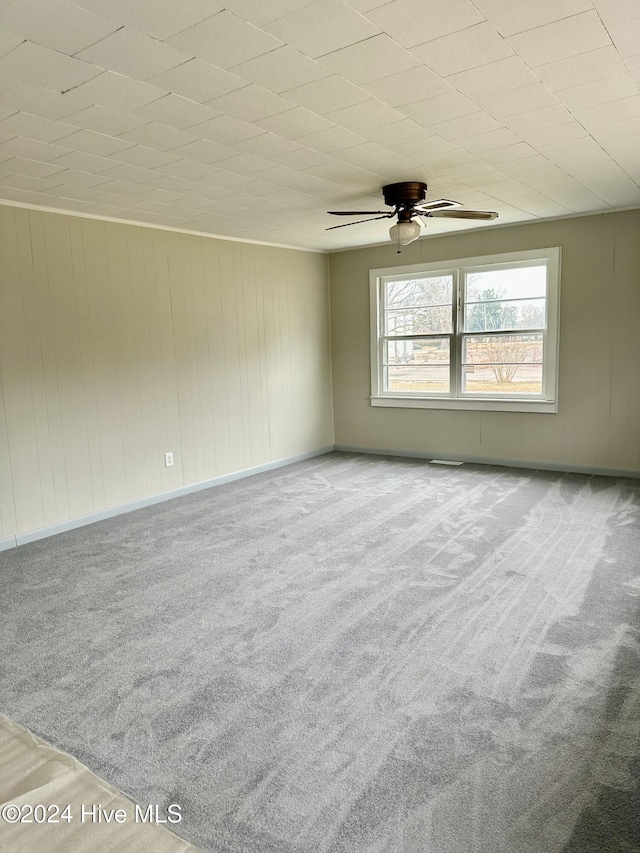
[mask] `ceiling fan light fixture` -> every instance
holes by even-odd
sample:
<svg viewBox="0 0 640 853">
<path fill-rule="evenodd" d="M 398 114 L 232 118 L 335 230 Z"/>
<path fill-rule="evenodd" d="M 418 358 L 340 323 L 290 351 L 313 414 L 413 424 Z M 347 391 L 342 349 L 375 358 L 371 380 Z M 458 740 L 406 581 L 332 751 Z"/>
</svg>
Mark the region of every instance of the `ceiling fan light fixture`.
<svg viewBox="0 0 640 853">
<path fill-rule="evenodd" d="M 389 230 L 389 235 L 392 241 L 400 245 L 405 246 L 416 240 L 420 235 L 421 231 L 421 227 L 419 223 L 413 220 L 401 221 L 393 225 Z"/>
</svg>

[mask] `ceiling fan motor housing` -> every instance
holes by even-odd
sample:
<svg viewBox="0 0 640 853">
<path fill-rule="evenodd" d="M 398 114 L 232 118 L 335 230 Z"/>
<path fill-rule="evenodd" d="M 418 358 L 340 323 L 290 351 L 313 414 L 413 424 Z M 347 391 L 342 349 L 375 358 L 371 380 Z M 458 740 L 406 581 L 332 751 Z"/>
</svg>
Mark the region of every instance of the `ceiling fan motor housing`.
<svg viewBox="0 0 640 853">
<path fill-rule="evenodd" d="M 426 199 L 427 185 L 421 182 L 402 182 L 383 186 L 383 195 L 386 205 L 396 207 L 405 206 L 410 208 Z"/>
</svg>

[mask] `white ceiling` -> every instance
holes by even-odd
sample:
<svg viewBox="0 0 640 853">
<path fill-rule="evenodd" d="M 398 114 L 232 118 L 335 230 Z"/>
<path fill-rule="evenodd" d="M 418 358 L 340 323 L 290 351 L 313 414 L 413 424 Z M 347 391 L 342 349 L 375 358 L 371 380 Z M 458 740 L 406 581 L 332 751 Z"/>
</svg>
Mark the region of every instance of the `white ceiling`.
<svg viewBox="0 0 640 853">
<path fill-rule="evenodd" d="M 327 209 L 381 209 L 381 185 L 403 180 L 425 180 L 430 198 L 449 197 L 469 207 L 499 211 L 498 224 L 640 205 L 640 0 L 203 0 L 0 0 L 0 199 L 222 235 L 320 249 L 362 245 L 384 241 L 389 223 L 383 220 L 327 232 L 325 228 L 343 221 L 326 215 Z M 433 219 L 427 233 L 441 233 L 479 226 L 476 222 Z"/>
</svg>

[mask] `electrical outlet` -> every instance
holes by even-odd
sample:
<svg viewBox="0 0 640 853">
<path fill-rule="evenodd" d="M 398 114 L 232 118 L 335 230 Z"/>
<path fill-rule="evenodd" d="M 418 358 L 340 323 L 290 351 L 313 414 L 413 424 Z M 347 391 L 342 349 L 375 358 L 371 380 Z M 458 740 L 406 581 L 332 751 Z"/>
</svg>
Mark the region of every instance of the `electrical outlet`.
<svg viewBox="0 0 640 853">
<path fill-rule="evenodd" d="M 165 467 L 173 467 L 174 465 L 174 461 L 173 452 L 167 452 L 164 454 L 165 460 Z"/>
</svg>

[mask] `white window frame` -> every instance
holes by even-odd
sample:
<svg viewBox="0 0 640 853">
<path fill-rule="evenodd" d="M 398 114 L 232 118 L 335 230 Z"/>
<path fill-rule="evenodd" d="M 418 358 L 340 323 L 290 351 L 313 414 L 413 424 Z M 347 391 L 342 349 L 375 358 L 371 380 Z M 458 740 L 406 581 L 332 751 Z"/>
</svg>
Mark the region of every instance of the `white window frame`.
<svg viewBox="0 0 640 853">
<path fill-rule="evenodd" d="M 497 411 L 557 413 L 560 287 L 561 247 L 554 247 L 504 254 L 457 259 L 449 261 L 370 270 L 371 338 L 371 406 Z M 547 267 L 546 328 L 543 333 L 543 364 L 542 393 L 538 395 L 501 395 L 489 396 L 471 392 L 459 393 L 459 382 L 461 377 L 462 343 L 467 333 L 463 332 L 464 306 L 462 295 L 465 274 L 482 270 L 504 267 L 531 266 L 542 264 Z M 453 296 L 452 307 L 454 323 L 451 335 L 451 386 L 449 394 L 384 391 L 383 353 L 385 340 L 384 331 L 383 289 L 386 282 L 409 278 L 418 275 L 453 275 Z"/>
</svg>

